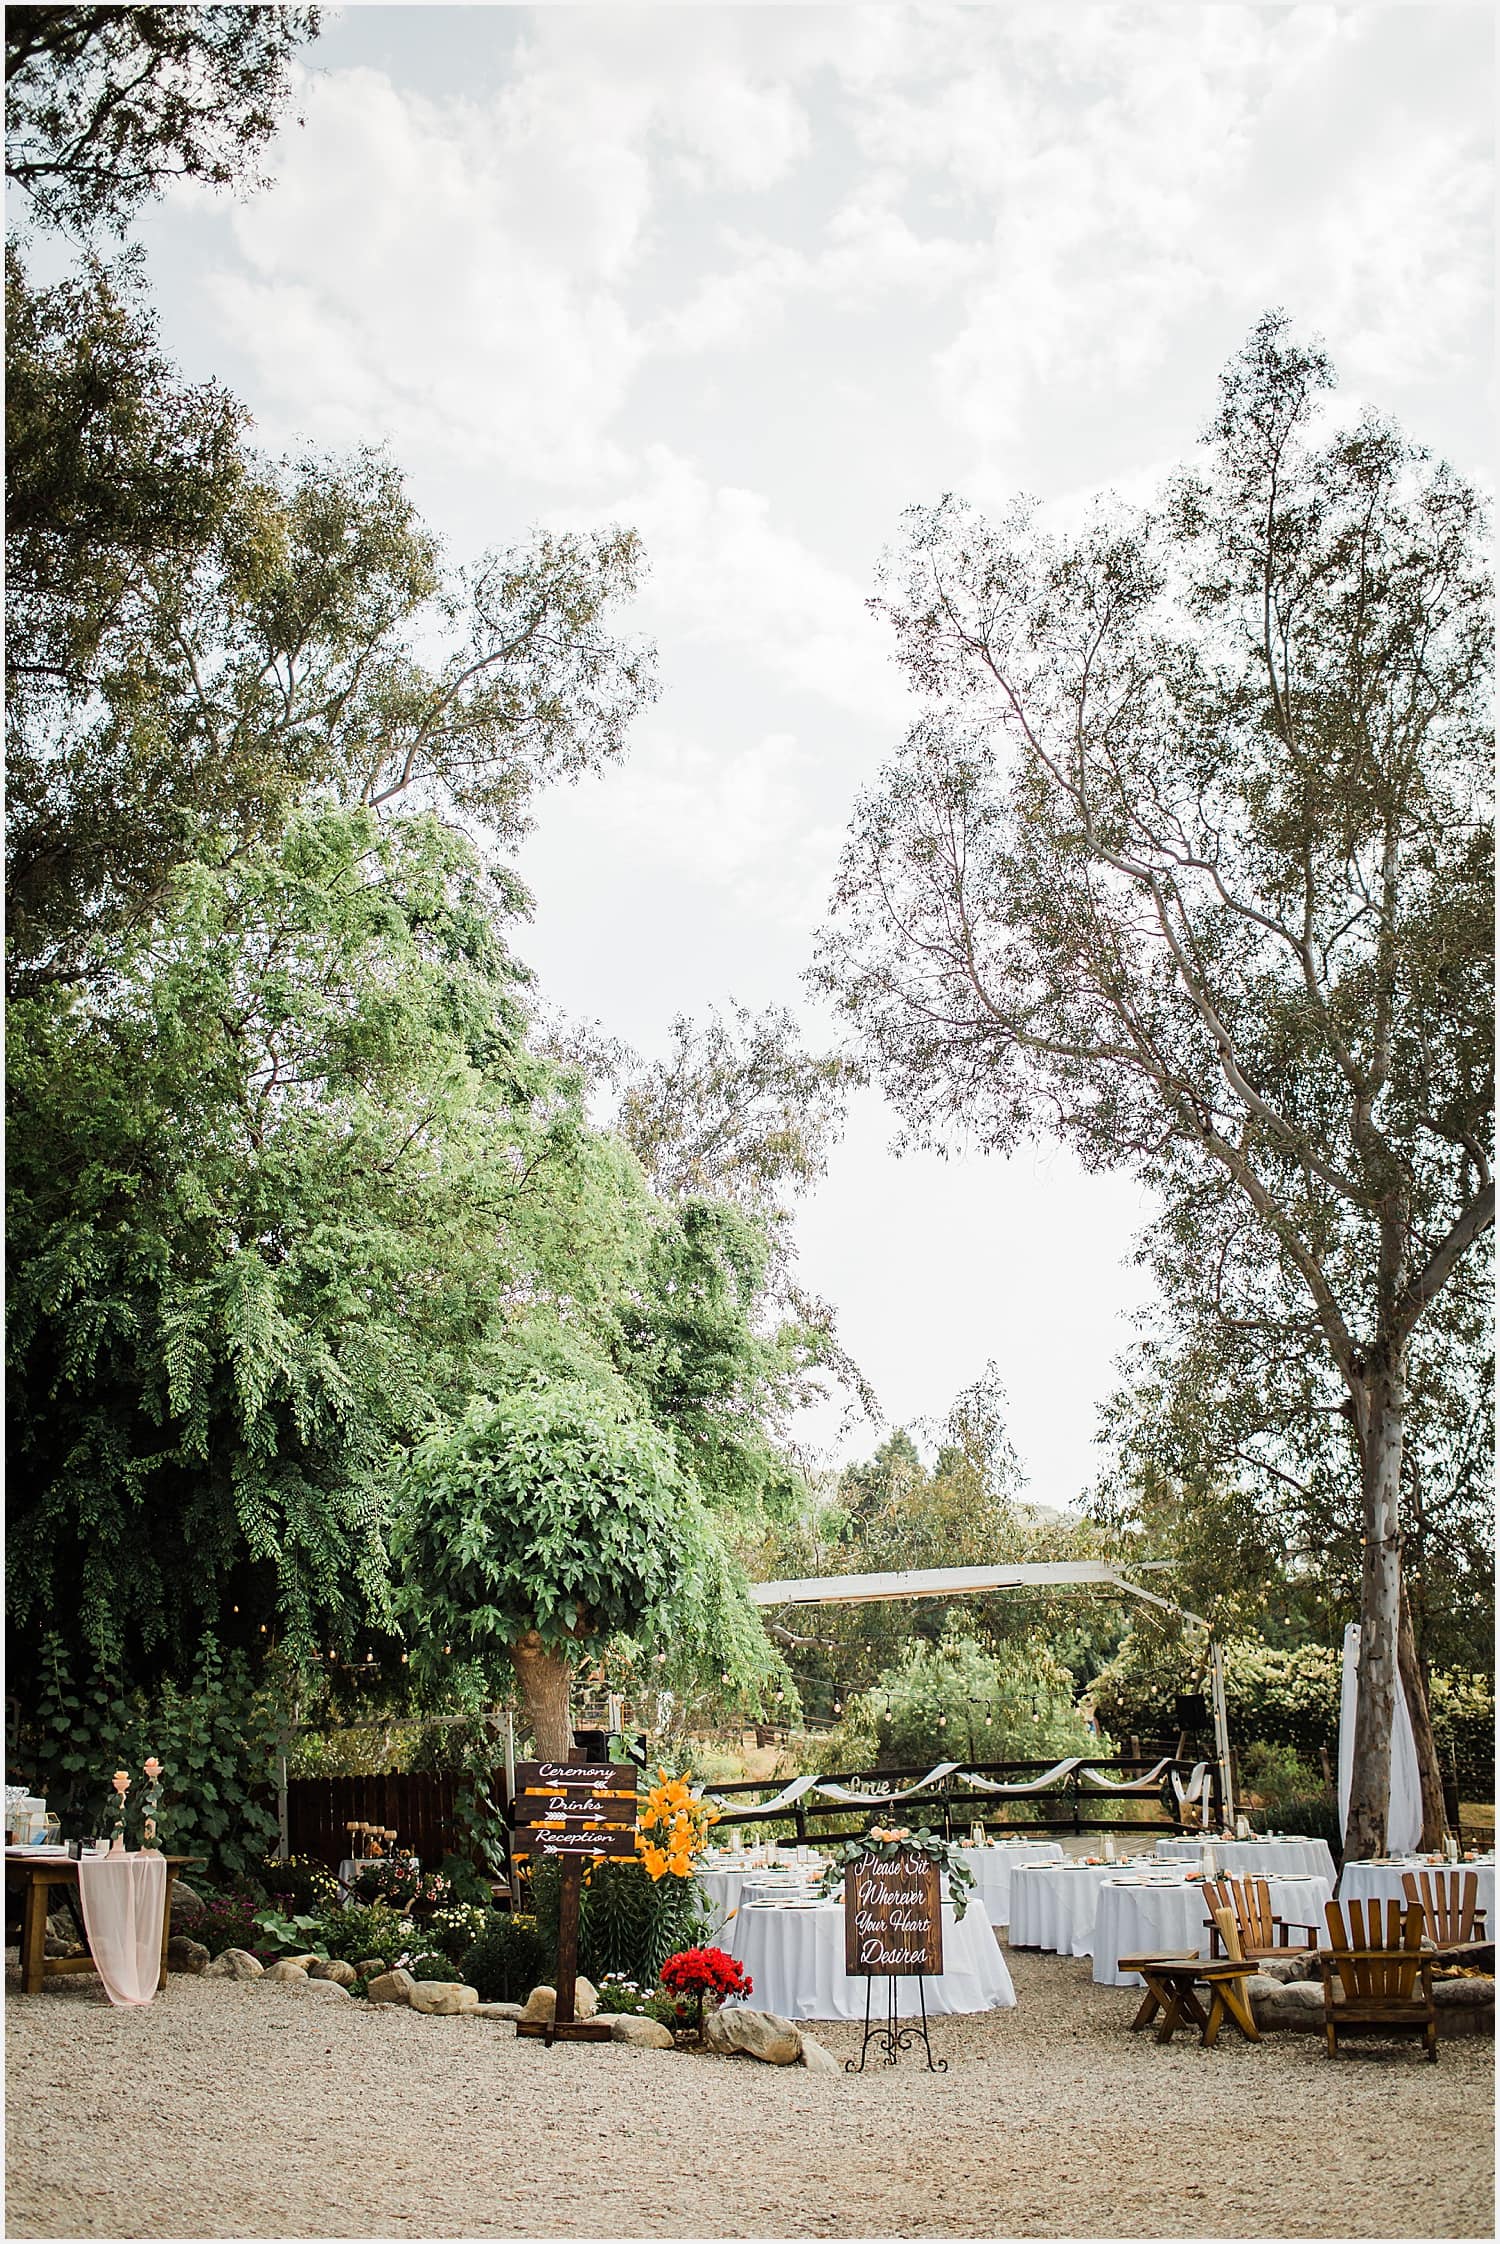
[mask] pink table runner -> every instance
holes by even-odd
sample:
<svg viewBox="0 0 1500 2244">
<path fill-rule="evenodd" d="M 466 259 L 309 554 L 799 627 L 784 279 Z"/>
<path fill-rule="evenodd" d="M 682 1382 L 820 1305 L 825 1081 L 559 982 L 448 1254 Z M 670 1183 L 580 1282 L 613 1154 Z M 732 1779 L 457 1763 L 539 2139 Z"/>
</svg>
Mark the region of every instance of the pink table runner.
<svg viewBox="0 0 1500 2244">
<path fill-rule="evenodd" d="M 153 2000 L 158 1987 L 168 1867 L 164 1855 L 143 1853 L 83 1857 L 79 1865 L 80 1900 L 91 1954 L 111 2003 L 121 2007 L 145 2006 Z"/>
</svg>

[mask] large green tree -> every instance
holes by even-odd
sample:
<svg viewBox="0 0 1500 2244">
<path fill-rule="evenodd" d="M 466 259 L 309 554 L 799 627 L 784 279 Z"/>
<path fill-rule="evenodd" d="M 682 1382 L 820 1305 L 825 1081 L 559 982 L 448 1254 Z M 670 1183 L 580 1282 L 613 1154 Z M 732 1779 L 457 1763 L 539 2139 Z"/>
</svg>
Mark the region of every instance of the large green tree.
<svg viewBox="0 0 1500 2244">
<path fill-rule="evenodd" d="M 820 967 L 914 1131 L 963 1127 L 1002 1149 L 1033 1128 L 1059 1131 L 1090 1165 L 1129 1163 L 1159 1195 L 1188 1243 L 1189 1281 L 1227 1317 L 1254 1319 L 1324 1349 L 1343 1388 L 1362 1511 L 1361 1684 L 1349 1836 L 1355 1856 L 1383 1844 L 1400 1602 L 1401 1489 L 1410 1353 L 1418 1325 L 1492 1220 L 1492 847 L 1488 698 L 1493 634 L 1480 502 L 1462 480 L 1372 414 L 1339 427 L 1323 411 L 1329 364 L 1270 314 L 1226 374 L 1202 469 L 1179 476 L 1156 512 L 1104 508 L 1079 534 L 1049 537 L 1025 506 L 994 527 L 954 501 L 914 513 L 883 604 L 909 673 L 933 705 L 856 813 Z"/>
<path fill-rule="evenodd" d="M 275 130 L 291 85 L 288 65 L 297 48 L 317 34 L 320 12 L 316 7 L 153 5 L 13 6 L 6 14 L 7 177 L 19 187 L 39 221 L 79 232 L 99 226 L 119 233 L 138 209 L 175 179 L 192 179 L 212 188 L 259 184 L 253 163 Z"/>
<path fill-rule="evenodd" d="M 497 899 L 467 843 L 436 820 L 327 809 L 294 815 L 282 843 L 178 872 L 162 916 L 121 949 L 106 983 L 46 986 L 10 1006 L 9 1230 L 10 1608 L 24 1653 L 44 1624 L 65 1622 L 104 1662 L 181 1666 L 207 1623 L 306 1653 L 388 1613 L 385 1526 L 395 1456 L 434 1413 L 466 1394 L 474 1355 L 503 1341 L 506 1301 L 565 1296 L 589 1315 L 638 1268 L 620 1203 L 621 1155 L 593 1134 L 557 1069 L 527 1052 L 519 970 L 496 932 Z"/>
</svg>

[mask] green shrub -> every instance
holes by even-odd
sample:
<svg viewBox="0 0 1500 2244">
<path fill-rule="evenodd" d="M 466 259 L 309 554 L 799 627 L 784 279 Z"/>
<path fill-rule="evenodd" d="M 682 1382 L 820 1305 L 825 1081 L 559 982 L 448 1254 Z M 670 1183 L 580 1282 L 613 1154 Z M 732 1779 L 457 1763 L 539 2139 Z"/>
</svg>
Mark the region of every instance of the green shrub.
<svg viewBox="0 0 1500 2244">
<path fill-rule="evenodd" d="M 640 1984 L 653 1985 L 667 1956 L 704 1941 L 712 1927 L 694 1880 L 667 1875 L 654 1883 L 640 1862 L 622 1860 L 595 1863 L 581 1897 L 579 1935 L 580 1969 L 597 1984 L 606 1974 L 620 1974 Z M 557 1934 L 558 1883 L 555 1865 L 544 1864 L 533 1873 L 533 1900 L 539 1927 L 554 1954 Z"/>
<path fill-rule="evenodd" d="M 1316 1797 L 1322 1790 L 1320 1775 L 1310 1762 L 1290 1746 L 1256 1742 L 1247 1747 L 1238 1759 L 1241 1786 L 1263 1797 L 1269 1808 L 1280 1810 L 1282 1803 Z"/>
<path fill-rule="evenodd" d="M 947 1758 L 989 1763 L 1011 1760 L 1050 1760 L 1100 1749 L 1075 1707 L 1073 1674 L 1053 1659 L 1039 1643 L 1025 1640 L 988 1650 L 966 1635 L 951 1633 L 937 1647 L 918 1639 L 896 1667 L 884 1671 L 872 1687 L 851 1700 L 825 1766 L 898 1766 Z"/>
<path fill-rule="evenodd" d="M 377 1955 L 389 1961 L 411 1945 L 416 1932 L 413 1922 L 385 1904 L 352 1902 L 346 1907 L 326 1911 L 317 1924 L 322 1944 L 330 1957 L 355 1963 Z"/>
<path fill-rule="evenodd" d="M 321 1863 L 309 1857 L 280 1858 L 268 1856 L 260 1867 L 257 1878 L 271 1900 L 289 1915 L 321 1915 L 340 1900 L 341 1891 L 336 1875 Z"/>
<path fill-rule="evenodd" d="M 241 1894 L 206 1897 L 203 1914 L 192 1924 L 192 1937 L 210 1950 L 210 1956 L 216 1956 L 228 1948 L 241 1948 L 254 1952 L 265 1944 L 263 1931 L 256 1922 L 261 1903 Z"/>
<path fill-rule="evenodd" d="M 523 2002 L 534 1986 L 551 1982 L 555 1967 L 556 1945 L 542 1936 L 533 1918 L 495 1910 L 491 1921 L 461 1957 L 459 1967 L 463 1982 L 475 1987 L 482 2001 Z"/>
<path fill-rule="evenodd" d="M 488 1930 L 490 1919 L 500 1913 L 491 1909 L 456 1904 L 436 1911 L 429 1917 L 419 1920 L 421 1940 L 426 1947 L 442 1952 L 454 1967 L 458 1966 L 466 1952 Z"/>
<path fill-rule="evenodd" d="M 415 1980 L 451 1981 L 454 1968 L 450 1960 L 443 1952 L 424 1945 L 403 1953 L 396 1960 L 398 1967 L 406 1969 Z"/>
</svg>

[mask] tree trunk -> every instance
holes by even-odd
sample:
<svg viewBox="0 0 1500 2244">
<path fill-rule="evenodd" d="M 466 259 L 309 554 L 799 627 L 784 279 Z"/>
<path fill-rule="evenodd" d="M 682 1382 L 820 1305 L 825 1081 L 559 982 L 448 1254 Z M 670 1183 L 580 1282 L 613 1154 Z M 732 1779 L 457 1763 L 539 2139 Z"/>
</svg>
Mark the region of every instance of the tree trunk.
<svg viewBox="0 0 1500 2244">
<path fill-rule="evenodd" d="M 574 1743 L 570 1719 L 570 1689 L 574 1662 L 568 1655 L 546 1648 L 536 1628 L 528 1629 L 510 1648 L 538 1758 L 546 1761 L 567 1762 L 572 1756 Z"/>
<path fill-rule="evenodd" d="M 1404 1429 L 1404 1365 L 1399 1353 L 1353 1388 L 1359 1442 L 1365 1539 L 1362 1570 L 1358 1688 L 1345 1859 L 1368 1859 L 1385 1853 L 1396 1683 L 1400 1572 L 1399 1490 Z"/>
<path fill-rule="evenodd" d="M 1424 1678 L 1417 1651 L 1411 1608 L 1404 1580 L 1400 1589 L 1398 1635 L 1398 1669 L 1412 1724 L 1421 1791 L 1422 1827 L 1420 1846 L 1423 1852 L 1440 1850 L 1446 1828 L 1441 1769 L 1432 1728 Z"/>
</svg>

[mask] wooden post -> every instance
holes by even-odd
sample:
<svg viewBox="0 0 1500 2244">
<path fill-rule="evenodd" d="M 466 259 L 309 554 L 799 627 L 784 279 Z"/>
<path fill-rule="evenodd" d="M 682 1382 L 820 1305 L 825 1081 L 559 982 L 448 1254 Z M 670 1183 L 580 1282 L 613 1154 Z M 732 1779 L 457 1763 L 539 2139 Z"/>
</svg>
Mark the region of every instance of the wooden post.
<svg viewBox="0 0 1500 2244">
<path fill-rule="evenodd" d="M 575 2017 L 582 1860 L 577 1856 L 564 1857 L 561 1867 L 561 1892 L 559 1930 L 559 1960 L 555 2018 L 558 2024 L 571 2024 Z"/>
</svg>

